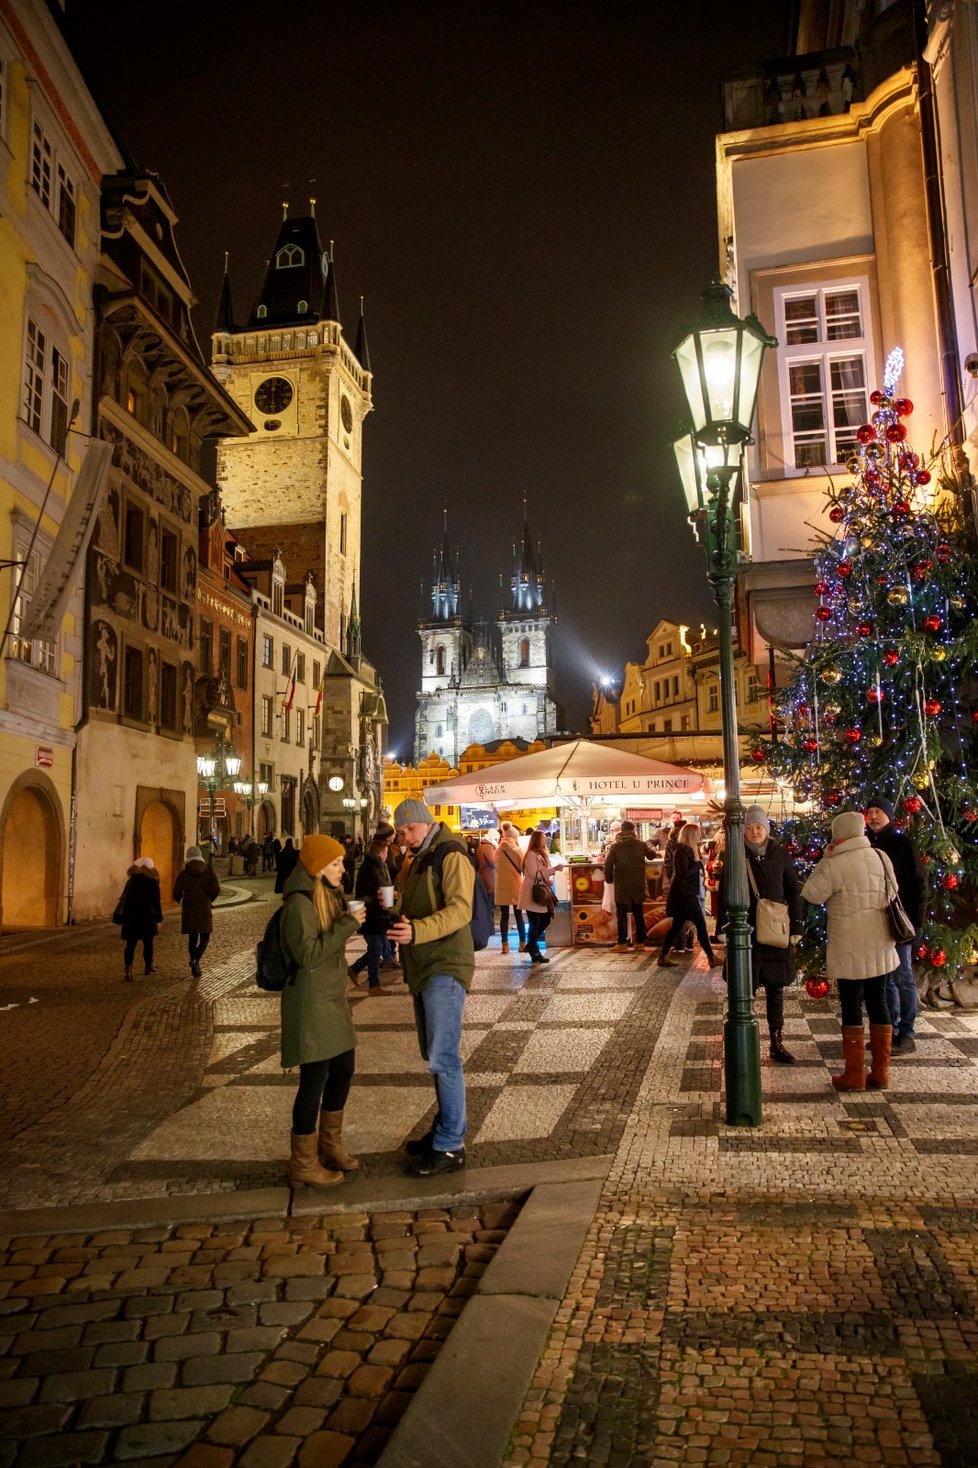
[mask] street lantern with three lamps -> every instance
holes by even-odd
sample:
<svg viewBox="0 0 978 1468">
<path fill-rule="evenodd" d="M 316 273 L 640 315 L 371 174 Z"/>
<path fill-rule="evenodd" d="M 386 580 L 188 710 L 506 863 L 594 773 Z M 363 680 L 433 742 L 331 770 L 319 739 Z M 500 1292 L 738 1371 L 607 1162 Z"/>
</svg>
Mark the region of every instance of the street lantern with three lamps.
<svg viewBox="0 0 978 1468">
<path fill-rule="evenodd" d="M 198 754 L 196 761 L 199 784 L 208 790 L 210 818 L 213 823 L 215 793 L 219 790 L 231 789 L 240 772 L 242 758 L 236 755 L 231 741 L 218 735 L 210 754 Z M 213 861 L 213 839 L 208 841 L 208 863 Z"/>
</svg>

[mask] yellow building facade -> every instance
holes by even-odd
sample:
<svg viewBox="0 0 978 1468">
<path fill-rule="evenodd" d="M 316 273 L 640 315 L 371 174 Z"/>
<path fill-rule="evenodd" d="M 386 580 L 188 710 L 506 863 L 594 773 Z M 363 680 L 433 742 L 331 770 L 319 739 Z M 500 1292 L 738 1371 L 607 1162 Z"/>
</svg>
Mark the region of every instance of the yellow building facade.
<svg viewBox="0 0 978 1468">
<path fill-rule="evenodd" d="M 467 774 L 546 749 L 544 741 L 498 740 L 484 745 L 474 744 L 467 747 L 461 755 L 458 768 L 454 768 L 442 757 L 432 754 L 423 759 L 416 765 L 402 765 L 388 757 L 384 762 L 383 798 L 386 815 L 391 816 L 401 800 L 410 799 L 424 800 L 424 790 L 461 774 Z M 500 813 L 500 819 L 512 819 L 523 831 L 556 817 L 553 807 Z M 436 818 L 456 830 L 462 829 L 462 812 L 461 807 L 433 805 L 431 809 Z"/>
</svg>

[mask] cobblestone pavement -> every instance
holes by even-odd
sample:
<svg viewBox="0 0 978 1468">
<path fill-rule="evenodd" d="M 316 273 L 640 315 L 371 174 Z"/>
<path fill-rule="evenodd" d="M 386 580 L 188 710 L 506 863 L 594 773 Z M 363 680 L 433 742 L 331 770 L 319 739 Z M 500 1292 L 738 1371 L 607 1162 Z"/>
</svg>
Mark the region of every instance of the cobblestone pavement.
<svg viewBox="0 0 978 1468">
<path fill-rule="evenodd" d="M 284 1464 L 373 1465 L 504 1235 L 519 1205 L 499 1202 L 453 1209 L 256 1220 L 245 1223 L 0 1239 L 0 1464 L 28 1468 L 127 1462 L 200 1468 L 273 1468 Z"/>
</svg>

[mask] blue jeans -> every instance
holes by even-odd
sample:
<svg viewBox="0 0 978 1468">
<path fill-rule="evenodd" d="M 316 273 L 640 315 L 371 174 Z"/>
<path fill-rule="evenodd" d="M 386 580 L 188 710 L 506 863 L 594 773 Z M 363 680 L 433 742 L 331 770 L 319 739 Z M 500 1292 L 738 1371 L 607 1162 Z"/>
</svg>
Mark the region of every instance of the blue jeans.
<svg viewBox="0 0 978 1468">
<path fill-rule="evenodd" d="M 360 973 L 366 966 L 368 974 L 368 988 L 380 987 L 380 980 L 379 969 L 384 956 L 385 935 L 381 933 L 365 933 L 366 951 L 351 967 L 354 973 Z"/>
<path fill-rule="evenodd" d="M 427 1063 L 434 1080 L 438 1109 L 433 1128 L 433 1148 L 439 1151 L 457 1151 L 463 1146 L 466 1130 L 466 1104 L 463 1069 L 460 1054 L 463 1009 L 466 991 L 458 980 L 450 975 L 434 975 L 426 983 L 420 994 L 413 995 L 415 1018 L 421 1056 Z"/>
<path fill-rule="evenodd" d="M 913 1037 L 915 1021 L 919 1005 L 918 995 L 911 964 L 912 942 L 896 944 L 899 960 L 899 967 L 887 976 L 887 1000 L 894 1027 L 894 1038 Z"/>
</svg>

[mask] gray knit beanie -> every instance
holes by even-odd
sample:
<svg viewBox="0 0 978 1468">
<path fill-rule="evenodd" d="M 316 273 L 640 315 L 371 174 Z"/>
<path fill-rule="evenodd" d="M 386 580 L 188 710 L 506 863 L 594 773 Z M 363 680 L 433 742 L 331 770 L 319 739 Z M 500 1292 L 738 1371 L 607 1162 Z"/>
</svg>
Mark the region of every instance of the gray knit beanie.
<svg viewBox="0 0 978 1468">
<path fill-rule="evenodd" d="M 754 824 L 758 824 L 762 826 L 769 835 L 770 831 L 770 820 L 768 814 L 760 805 L 754 804 L 746 809 L 744 818 L 745 826 Z"/>
<path fill-rule="evenodd" d="M 393 818 L 395 827 L 399 828 L 409 824 L 426 824 L 433 825 L 437 823 L 435 817 L 428 807 L 421 801 L 412 797 L 401 802 L 396 808 Z"/>
</svg>

